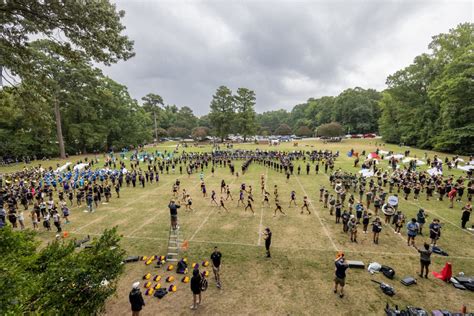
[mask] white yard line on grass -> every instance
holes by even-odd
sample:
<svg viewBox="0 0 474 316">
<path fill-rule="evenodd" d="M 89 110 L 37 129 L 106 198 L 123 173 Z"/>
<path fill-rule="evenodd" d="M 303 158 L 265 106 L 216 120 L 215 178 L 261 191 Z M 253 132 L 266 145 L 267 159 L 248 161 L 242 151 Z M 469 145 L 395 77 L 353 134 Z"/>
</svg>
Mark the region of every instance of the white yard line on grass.
<svg viewBox="0 0 474 316">
<path fill-rule="evenodd" d="M 174 178 L 174 180 L 168 181 L 164 184 L 162 185 L 161 186 L 159 181 L 158 185 L 150 192 L 148 191 L 144 192 L 135 197 L 129 202 L 120 207 L 114 209 L 108 212 L 110 213 L 114 213 L 136 202 L 136 200 L 144 196 L 148 196 L 152 194 L 158 189 L 166 185 L 167 187 L 170 183 L 174 183 L 176 180 L 181 178 L 185 176 L 183 175 L 178 176 L 180 177 Z"/>
<path fill-rule="evenodd" d="M 337 251 L 339 250 L 334 241 L 331 237 L 329 232 L 318 213 L 314 207 L 311 199 L 309 199 L 309 203 L 314 213 L 317 217 L 326 235 L 330 241 L 334 249 Z M 297 180 L 299 185 L 303 191 L 305 195 L 306 196 L 310 197 L 302 185 L 296 174 L 295 176 L 296 180 Z"/>
<path fill-rule="evenodd" d="M 154 215 L 130 233 L 129 236 L 132 236 L 141 229 L 152 222 L 154 222 L 152 221 L 160 215 L 158 214 L 156 214 Z"/>
<path fill-rule="evenodd" d="M 114 213 L 132 204 L 136 201 L 137 198 L 132 198 L 132 201 L 125 204 L 120 207 L 112 209 L 112 210 L 106 212 L 106 214 Z M 98 218 L 95 220 L 76 229 L 75 232 L 79 231 L 93 223 L 97 222 L 100 219 L 102 219 L 106 217 L 107 216 L 103 216 L 99 218 Z M 177 180 L 176 179 L 182 178 L 184 175 L 180 175 L 179 177 L 171 181 L 166 182 L 165 184 L 168 185 L 168 184 L 173 182 Z M 150 192 L 145 192 L 139 195 L 139 197 L 141 197 L 146 195 L 153 194 Z M 153 192 L 157 189 L 164 185 L 158 185 L 158 187 L 156 187 L 152 190 Z"/>
<path fill-rule="evenodd" d="M 91 221 L 84 225 L 74 230 L 72 233 L 76 233 L 83 229 L 84 228 L 89 226 L 97 222 L 102 220 L 102 219 L 106 217 L 107 216 L 103 216 L 96 218 L 97 219 Z"/>
<path fill-rule="evenodd" d="M 215 209 L 214 206 L 208 213 L 204 220 L 201 223 L 196 230 L 191 236 L 189 240 L 190 241 L 192 241 L 197 234 L 208 220 L 213 213 L 214 213 Z M 234 183 L 237 178 L 236 176 L 231 182 L 229 185 L 229 186 Z M 218 205 L 217 207 L 219 207 Z"/>
<path fill-rule="evenodd" d="M 262 201 L 261 212 L 260 221 L 258 231 L 258 238 L 257 245 L 260 246 L 261 244 L 262 231 L 263 225 L 262 227 L 263 219 L 263 214 L 264 206 Z M 265 183 L 264 190 L 266 190 L 267 181 L 268 173 L 268 168 L 266 168 L 265 173 Z"/>
<path fill-rule="evenodd" d="M 378 255 L 399 256 L 418 257 L 419 255 L 415 253 L 402 253 L 386 252 L 368 251 L 350 250 L 346 250 L 345 253 L 363 254 Z M 245 247 L 259 248 L 260 246 L 254 244 L 234 242 L 219 241 L 199 240 L 193 240 L 192 243 L 214 244 L 233 245 Z M 271 246 L 274 248 L 285 250 L 301 250 L 305 251 L 326 252 L 334 253 L 333 249 L 312 248 L 302 247 L 285 247 L 273 245 Z M 169 240 L 166 238 L 148 237 L 144 237 L 124 235 L 122 238 L 144 240 L 167 241 Z M 447 259 L 451 258 L 453 259 L 474 260 L 474 257 L 453 256 L 445 257 Z M 100 236 L 103 234 L 93 233 L 88 233 L 84 232 L 78 233 L 73 232 L 70 234 L 98 236 Z"/>
<path fill-rule="evenodd" d="M 161 214 L 155 214 L 153 217 L 146 221 L 136 229 L 129 234 L 129 236 L 132 236 L 138 231 L 145 226 L 151 223 L 154 219 L 160 215 Z M 199 185 L 200 185 L 201 182 L 199 181 L 198 183 L 193 186 L 192 185 L 192 190 L 193 189 Z M 204 180 L 208 179 L 210 176 L 210 175 L 206 177 L 205 176 Z"/>
</svg>

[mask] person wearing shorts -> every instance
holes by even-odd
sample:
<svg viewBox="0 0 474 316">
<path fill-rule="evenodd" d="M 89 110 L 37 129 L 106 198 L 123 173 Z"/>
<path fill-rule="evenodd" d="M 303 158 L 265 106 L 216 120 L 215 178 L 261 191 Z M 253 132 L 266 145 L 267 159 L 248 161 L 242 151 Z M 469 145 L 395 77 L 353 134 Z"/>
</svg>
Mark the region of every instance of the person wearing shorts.
<svg viewBox="0 0 474 316">
<path fill-rule="evenodd" d="M 338 287 L 340 287 L 340 295 L 339 293 L 340 298 L 343 298 L 344 294 L 344 290 L 346 274 L 346 270 L 348 269 L 348 264 L 345 259 L 344 257 L 344 253 L 339 253 L 335 261 L 335 276 L 334 280 L 335 284 L 334 293 L 337 294 L 338 292 Z"/>
<path fill-rule="evenodd" d="M 222 255 L 217 246 L 216 247 L 215 245 L 214 250 L 210 257 L 212 262 L 212 267 L 216 283 L 217 288 L 221 289 L 220 273 L 221 261 Z"/>
<path fill-rule="evenodd" d="M 425 272 L 424 277 L 428 279 L 429 268 L 430 262 L 431 264 L 430 257 L 432 252 L 429 245 L 430 244 L 424 243 L 424 249 L 420 250 L 414 244 L 415 249 L 420 253 L 420 277 L 423 277 L 423 272 Z"/>
<path fill-rule="evenodd" d="M 303 210 L 306 209 L 306 211 L 309 213 L 307 214 L 311 214 L 310 210 L 309 209 L 308 202 L 309 204 L 308 197 L 306 196 L 304 196 L 303 201 L 303 206 L 301 208 L 301 212 L 299 213 L 303 214 Z"/>
<path fill-rule="evenodd" d="M 218 213 L 220 213 L 220 209 L 222 208 L 225 209 L 228 213 L 229 211 L 226 207 L 224 203 L 224 200 L 222 196 L 220 198 L 220 203 Z"/>
<path fill-rule="evenodd" d="M 176 230 L 178 226 L 177 227 L 178 217 L 178 208 L 180 208 L 180 205 L 175 203 L 175 200 L 171 200 L 168 206 L 170 210 L 170 212 L 171 226 L 173 230 Z"/>
</svg>

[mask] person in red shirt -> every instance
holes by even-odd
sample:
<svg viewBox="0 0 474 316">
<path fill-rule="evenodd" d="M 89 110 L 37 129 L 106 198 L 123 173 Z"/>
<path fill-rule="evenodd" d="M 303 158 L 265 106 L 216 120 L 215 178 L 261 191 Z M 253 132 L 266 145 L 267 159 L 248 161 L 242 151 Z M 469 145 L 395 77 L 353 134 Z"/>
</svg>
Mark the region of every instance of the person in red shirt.
<svg viewBox="0 0 474 316">
<path fill-rule="evenodd" d="M 450 205 L 449 208 L 453 208 L 454 206 L 454 200 L 455 200 L 457 195 L 457 191 L 455 187 L 454 186 L 448 194 L 448 197 L 450 201 Z"/>
</svg>

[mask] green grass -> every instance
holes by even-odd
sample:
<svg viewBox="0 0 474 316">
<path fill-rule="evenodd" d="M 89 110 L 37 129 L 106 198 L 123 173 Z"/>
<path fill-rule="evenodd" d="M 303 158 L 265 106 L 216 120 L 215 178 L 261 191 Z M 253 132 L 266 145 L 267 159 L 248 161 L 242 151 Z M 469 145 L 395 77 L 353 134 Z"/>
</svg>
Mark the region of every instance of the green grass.
<svg viewBox="0 0 474 316">
<path fill-rule="evenodd" d="M 82 212 L 86 207 L 72 208 L 71 223 L 63 226 L 74 238 L 89 234 L 97 236 L 107 227 L 117 226 L 123 236 L 122 245 L 130 255 L 164 255 L 166 251 L 169 223 L 168 201 L 171 197 L 171 185 L 178 177 L 193 199 L 194 212 L 180 211 L 181 234 L 191 244 L 185 255 L 191 263 L 208 259 L 214 246 L 218 245 L 223 254 L 222 278 L 224 290 L 217 290 L 211 277 L 209 290 L 203 294 L 203 304 L 196 313 L 203 314 L 276 314 L 339 315 L 382 314 L 386 301 L 400 306 L 413 305 L 429 309 L 441 308 L 456 311 L 464 304 L 473 309 L 473 293 L 459 290 L 432 277 L 412 287 L 405 287 L 398 281 L 407 275 L 415 276 L 418 270 L 419 256 L 413 249 L 406 246 L 405 234 L 395 235 L 390 227 L 383 227 L 379 245 L 372 245 L 371 235 L 359 234 L 359 244 L 353 244 L 318 201 L 320 185 L 329 186 L 328 177 L 323 172 L 315 176 L 313 166 L 309 175 L 294 176 L 287 183 L 283 174 L 253 163 L 246 174 L 237 178 L 231 176 L 227 168 L 218 168 L 213 178 L 208 168 L 205 172 L 208 193 L 213 189 L 219 194 L 222 178 L 231 186 L 234 202 L 227 201 L 230 213 L 217 214 L 217 208 L 210 205 L 210 199 L 201 197 L 198 175 L 162 175 L 159 184 L 149 184 L 144 188 L 123 188 L 120 200 L 114 197 L 109 204 L 101 206 L 92 214 Z M 400 209 L 409 217 L 414 216 L 421 205 L 427 210 L 430 218 L 437 217 L 444 223 L 442 237 L 439 243 L 449 253 L 450 257 L 433 256 L 432 270 L 440 271 L 447 260 L 452 262 L 454 274 L 461 271 L 474 276 L 473 234 L 460 229 L 461 203 L 453 209 L 448 209 L 448 202 L 427 201 L 421 198 L 419 202 L 401 200 Z M 366 270 L 349 270 L 345 297 L 341 299 L 332 294 L 335 250 L 345 250 L 348 260 L 362 260 L 367 264 L 374 261 L 393 267 L 396 271 L 395 280 L 389 280 L 380 275 L 371 276 Z M 249 144 L 236 145 L 235 148 L 255 149 L 296 150 L 330 149 L 341 151 L 341 156 L 336 162 L 336 167 L 351 172 L 357 172 L 352 159 L 345 155 L 352 147 L 357 151 L 374 151 L 379 140 L 348 140 L 341 143 L 324 144 L 318 141 L 301 141 L 296 149 L 291 142 L 275 147 Z M 126 265 L 126 272 L 120 280 L 117 295 L 109 300 L 106 313 L 113 315 L 129 314 L 128 294 L 131 284 L 148 272 L 166 275 L 170 274 L 139 262 Z M 178 290 L 161 300 L 147 297 L 143 315 L 168 314 L 188 314 L 192 298 L 188 284 L 178 283 Z M 273 217 L 273 203 L 271 198 L 271 207 L 261 207 L 260 177 L 264 173 L 269 193 L 277 183 L 283 207 L 288 216 Z M 236 206 L 239 186 L 243 181 L 254 188 L 255 216 Z M 291 190 L 296 190 L 298 205 L 306 193 L 311 201 L 311 215 L 299 215 L 299 209 L 287 207 Z M 259 234 L 267 225 L 273 232 L 272 260 L 264 258 L 263 243 Z M 396 287 L 397 294 L 391 298 L 384 295 L 371 278 L 384 281 Z M 386 145 L 380 149 L 403 152 L 405 147 Z M 46 242 L 54 237 L 54 233 L 40 232 L 39 237 Z M 187 151 L 208 151 L 210 146 L 189 147 Z M 423 158 L 425 151 L 410 148 L 412 154 Z M 0 172 L 10 172 L 23 166 L 1 167 Z M 174 144 L 166 144 L 157 150 L 174 150 Z M 53 166 L 64 161 L 55 160 L 42 163 Z M 458 169 L 445 174 L 462 175 Z M 417 237 L 417 245 L 422 246 L 423 237 Z M 75 162 L 85 156 L 68 159 Z M 386 162 L 381 162 L 380 167 L 386 168 Z M 446 154 L 437 154 L 444 159 Z M 240 169 L 241 160 L 236 165 Z"/>
</svg>

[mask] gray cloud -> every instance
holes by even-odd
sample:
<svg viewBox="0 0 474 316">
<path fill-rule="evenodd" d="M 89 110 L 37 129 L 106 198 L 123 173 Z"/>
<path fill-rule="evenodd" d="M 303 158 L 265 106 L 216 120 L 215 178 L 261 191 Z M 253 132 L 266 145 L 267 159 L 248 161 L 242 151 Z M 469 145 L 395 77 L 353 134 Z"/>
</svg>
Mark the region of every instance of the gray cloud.
<svg viewBox="0 0 474 316">
<path fill-rule="evenodd" d="M 469 1 L 248 1 L 146 1 L 122 0 L 117 2 L 118 8 L 127 11 L 123 22 L 127 28 L 126 32 L 135 42 L 136 58 L 103 69 L 115 80 L 128 86 L 133 97 L 138 99 L 150 92 L 161 94 L 166 103 L 190 107 L 199 115 L 207 113 L 212 96 L 218 86 L 225 85 L 235 90 L 239 87 L 248 87 L 257 93 L 257 112 L 282 108 L 287 109 L 312 97 L 336 95 L 345 89 L 356 86 L 368 88 L 384 89 L 386 76 L 409 64 L 416 55 L 426 51 L 432 35 L 447 31 L 460 23 L 472 20 L 473 4 Z"/>
</svg>

